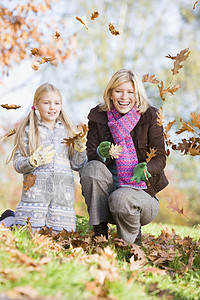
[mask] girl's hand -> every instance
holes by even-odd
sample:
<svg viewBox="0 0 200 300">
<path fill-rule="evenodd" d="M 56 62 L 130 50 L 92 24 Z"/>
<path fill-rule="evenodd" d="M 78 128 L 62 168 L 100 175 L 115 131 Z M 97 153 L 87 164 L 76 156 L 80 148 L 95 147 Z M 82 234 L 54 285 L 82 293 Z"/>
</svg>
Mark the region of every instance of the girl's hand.
<svg viewBox="0 0 200 300">
<path fill-rule="evenodd" d="M 38 167 L 45 164 L 52 162 L 53 159 L 56 152 L 56 150 L 51 150 L 54 146 L 52 145 L 43 149 L 43 147 L 41 144 L 36 150 L 30 157 L 29 160 L 30 164 L 34 167 Z"/>
<path fill-rule="evenodd" d="M 144 163 L 140 163 L 136 165 L 133 171 L 133 175 L 135 175 L 129 180 L 131 181 L 136 180 L 136 181 L 138 184 L 141 180 L 144 181 L 151 177 L 151 175 L 147 170 L 146 162 L 142 162 Z"/>
<path fill-rule="evenodd" d="M 79 152 L 83 152 L 86 148 L 86 143 L 87 139 L 85 135 L 82 137 L 78 136 L 74 141 L 74 149 Z"/>
</svg>

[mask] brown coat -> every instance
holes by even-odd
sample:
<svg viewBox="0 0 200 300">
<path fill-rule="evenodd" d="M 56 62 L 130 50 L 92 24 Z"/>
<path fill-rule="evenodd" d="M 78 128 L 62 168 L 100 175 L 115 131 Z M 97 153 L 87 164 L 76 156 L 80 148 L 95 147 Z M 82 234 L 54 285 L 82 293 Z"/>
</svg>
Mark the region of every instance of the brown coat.
<svg viewBox="0 0 200 300">
<path fill-rule="evenodd" d="M 147 110 L 141 117 L 138 123 L 132 131 L 131 134 L 135 147 L 137 155 L 138 162 L 145 162 L 147 157 L 147 153 L 152 148 L 156 149 L 156 156 L 151 159 L 147 166 L 148 170 L 152 176 L 149 180 L 150 184 L 145 191 L 153 197 L 157 193 L 168 185 L 168 181 L 165 175 L 163 170 L 166 164 L 166 159 L 164 142 L 163 133 L 163 128 L 157 124 L 157 116 L 156 112 L 159 111 L 154 107 L 150 106 Z M 87 148 L 88 160 L 99 160 L 99 157 L 96 151 L 100 143 L 104 141 L 109 141 L 114 144 L 114 142 L 107 123 L 108 123 L 107 113 L 104 111 L 99 111 L 99 106 L 97 106 L 91 110 L 88 116 L 89 122 L 89 130 L 87 138 Z M 106 163 L 108 167 L 112 165 L 114 160 L 110 159 Z"/>
</svg>

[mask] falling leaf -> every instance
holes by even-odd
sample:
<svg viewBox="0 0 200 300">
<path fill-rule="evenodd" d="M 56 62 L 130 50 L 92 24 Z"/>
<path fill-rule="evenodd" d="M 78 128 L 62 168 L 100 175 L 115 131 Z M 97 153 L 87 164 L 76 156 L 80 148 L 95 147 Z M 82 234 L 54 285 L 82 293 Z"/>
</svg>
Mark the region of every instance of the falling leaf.
<svg viewBox="0 0 200 300">
<path fill-rule="evenodd" d="M 10 104 L 12 105 L 7 104 L 4 104 L 0 105 L 4 108 L 9 109 L 17 109 L 22 107 L 20 105 Z"/>
<path fill-rule="evenodd" d="M 197 4 L 199 1 L 196 1 L 193 6 L 193 9 L 195 9 Z"/>
<path fill-rule="evenodd" d="M 88 31 L 88 24 L 87 23 L 86 16 L 82 16 L 80 17 L 76 17 L 76 19 L 80 22 L 82 26 L 85 26 Z"/>
<path fill-rule="evenodd" d="M 31 173 L 27 175 L 24 180 L 23 185 L 24 190 L 26 193 L 29 189 L 30 188 L 35 184 L 36 177 L 37 176 Z"/>
<path fill-rule="evenodd" d="M 56 31 L 54 36 L 56 40 L 57 39 L 60 37 L 60 33 Z"/>
<path fill-rule="evenodd" d="M 99 16 L 99 15 L 98 11 L 94 11 L 91 16 L 91 18 L 90 16 L 91 20 L 93 20 Z"/>
<path fill-rule="evenodd" d="M 3 141 L 7 138 L 15 134 L 16 133 L 16 129 L 15 128 L 11 130 L 9 130 L 9 132 L 4 135 L 1 140 L 2 141 Z"/>
<path fill-rule="evenodd" d="M 147 151 L 147 156 L 146 161 L 147 163 L 150 162 L 151 159 L 156 156 L 157 149 L 151 148 L 150 149 L 149 154 Z"/>
<path fill-rule="evenodd" d="M 164 90 L 164 85 L 162 80 L 160 83 L 160 85 L 157 85 L 159 89 L 161 99 L 164 101 L 165 101 L 164 94 L 167 94 L 165 93 L 172 95 L 181 87 L 180 84 L 175 85 L 171 87 L 169 87 L 165 89 Z"/>
<path fill-rule="evenodd" d="M 188 152 L 189 155 L 193 156 L 200 155 L 200 146 L 197 147 L 191 148 L 190 148 Z"/>
<path fill-rule="evenodd" d="M 148 76 L 150 75 L 146 74 L 144 76 L 143 74 L 142 82 L 144 83 L 145 82 L 149 82 L 155 84 L 159 83 L 159 82 L 155 77 L 155 75 Z"/>
<path fill-rule="evenodd" d="M 119 35 L 120 33 L 117 29 L 116 31 L 115 25 L 114 27 L 113 23 L 110 23 L 109 25 L 109 29 L 112 35 Z"/>
<path fill-rule="evenodd" d="M 180 214 L 184 216 L 188 219 L 190 219 L 184 214 L 184 210 L 182 206 L 182 208 L 179 208 L 179 204 L 177 200 L 176 200 L 170 199 L 172 200 L 168 200 L 168 207 L 172 209 L 174 211 L 175 211 Z"/>
<path fill-rule="evenodd" d="M 164 131 L 164 135 L 165 139 L 168 139 L 170 136 L 168 133 L 171 128 L 176 122 L 174 119 L 172 122 L 170 122 L 165 126 Z"/>
<path fill-rule="evenodd" d="M 32 68 L 35 70 L 39 70 L 40 66 L 40 63 L 39 62 L 35 62 L 32 64 Z"/>
<path fill-rule="evenodd" d="M 109 151 L 110 156 L 111 154 L 111 158 L 118 158 L 122 151 L 123 147 L 120 145 L 115 144 L 117 145 L 115 145 L 113 144 L 112 143 Z"/>
<path fill-rule="evenodd" d="M 169 53 L 166 57 L 165 55 L 166 58 L 171 58 L 169 59 L 175 60 L 173 69 L 171 69 L 174 76 L 175 75 L 176 75 L 183 66 L 182 64 L 181 66 L 181 62 L 185 61 L 188 57 L 190 53 L 189 48 L 187 48 L 183 50 L 175 56 L 171 56 Z"/>
<path fill-rule="evenodd" d="M 177 131 L 174 133 L 178 134 L 182 133 L 186 131 L 194 133 L 196 131 L 194 129 L 189 122 L 185 122 L 187 123 L 182 123 L 182 127 Z"/>
<path fill-rule="evenodd" d="M 36 56 L 39 55 L 39 51 L 38 48 L 34 48 L 30 50 L 32 55 Z"/>
<path fill-rule="evenodd" d="M 158 125 L 161 126 L 162 126 L 164 121 L 165 117 L 163 113 L 164 110 L 161 106 L 160 109 L 156 112 L 157 116 L 157 120 L 156 120 Z"/>
<path fill-rule="evenodd" d="M 190 116 L 191 114 L 191 121 L 194 125 L 195 124 L 196 127 L 200 129 L 200 112 L 197 116 L 196 112 L 194 113 L 191 112 Z"/>
<path fill-rule="evenodd" d="M 55 60 L 55 58 L 42 57 L 40 63 L 40 64 L 49 62 Z"/>
</svg>

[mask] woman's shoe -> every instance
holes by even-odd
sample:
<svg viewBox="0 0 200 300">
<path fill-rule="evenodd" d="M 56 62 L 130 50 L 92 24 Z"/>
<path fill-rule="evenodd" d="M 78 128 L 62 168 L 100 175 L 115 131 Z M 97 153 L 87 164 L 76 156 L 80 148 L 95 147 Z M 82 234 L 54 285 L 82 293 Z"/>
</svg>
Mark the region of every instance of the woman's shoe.
<svg viewBox="0 0 200 300">
<path fill-rule="evenodd" d="M 108 238 L 108 229 L 107 222 L 101 222 L 101 223 L 97 225 L 93 225 L 94 235 L 93 237 L 99 236 L 103 235 L 102 236 L 106 237 L 107 240 Z"/>
</svg>

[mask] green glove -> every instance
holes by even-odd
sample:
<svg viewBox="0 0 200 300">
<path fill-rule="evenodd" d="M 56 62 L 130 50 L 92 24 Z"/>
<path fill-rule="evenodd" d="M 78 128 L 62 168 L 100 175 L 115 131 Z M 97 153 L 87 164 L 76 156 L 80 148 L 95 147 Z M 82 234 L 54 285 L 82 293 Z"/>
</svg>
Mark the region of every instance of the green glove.
<svg viewBox="0 0 200 300">
<path fill-rule="evenodd" d="M 138 184 L 141 180 L 144 181 L 151 177 L 151 175 L 147 170 L 147 165 L 146 167 L 147 163 L 145 162 L 137 164 L 133 171 L 133 175 L 135 175 L 129 180 L 131 181 L 136 180 L 136 181 Z"/>
<path fill-rule="evenodd" d="M 98 147 L 98 151 L 101 156 L 105 158 L 110 158 L 111 156 L 109 153 L 110 148 L 111 144 L 112 143 L 108 141 L 104 141 L 103 143 L 102 141 Z"/>
</svg>

